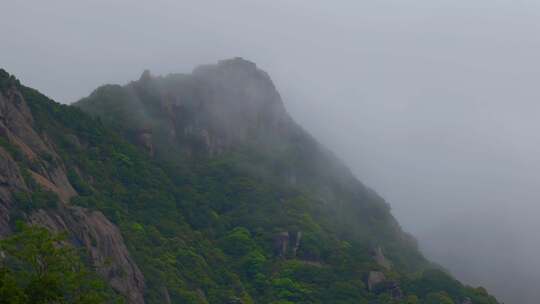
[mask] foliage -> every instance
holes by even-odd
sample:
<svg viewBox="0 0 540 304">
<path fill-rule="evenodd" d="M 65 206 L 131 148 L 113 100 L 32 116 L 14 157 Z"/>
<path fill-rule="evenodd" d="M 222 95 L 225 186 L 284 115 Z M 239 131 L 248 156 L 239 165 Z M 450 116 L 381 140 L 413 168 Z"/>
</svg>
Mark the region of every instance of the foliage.
<svg viewBox="0 0 540 304">
<path fill-rule="evenodd" d="M 39 189 L 30 193 L 24 192 L 18 192 L 14 193 L 15 200 L 17 203 L 17 208 L 25 212 L 30 212 L 31 210 L 44 209 L 52 209 L 57 208 L 59 203 L 59 199 L 57 195 L 51 191 Z"/>
<path fill-rule="evenodd" d="M 454 302 L 446 293 L 442 292 L 438 292 L 436 293 L 430 293 L 426 296 L 425 303 L 426 304 L 454 304 Z"/>
<path fill-rule="evenodd" d="M 23 156 L 20 150 L 15 146 L 9 142 L 6 138 L 2 137 L 0 137 L 0 147 L 4 148 L 16 161 L 20 161 L 23 160 Z"/>
<path fill-rule="evenodd" d="M 85 267 L 76 251 L 66 243 L 65 237 L 61 235 L 52 235 L 44 228 L 23 225 L 20 231 L 0 242 L 0 249 L 4 256 L 0 265 L 0 303 L 16 304 L 21 303 L 77 303 L 81 304 L 102 303 L 112 299 L 103 282 L 95 278 Z"/>
<path fill-rule="evenodd" d="M 108 86 L 97 91 L 86 100 L 82 109 L 100 117 L 94 118 L 76 107 L 58 104 L 32 89 L 23 86 L 19 87 L 34 116 L 36 130 L 48 135 L 68 172 L 69 181 L 79 194 L 71 203 L 101 211 L 119 227 L 130 251 L 145 276 L 147 303 L 163 303 L 165 287 L 173 303 L 425 303 L 434 299 L 457 302 L 469 296 L 476 303 L 497 303 L 487 293 L 464 286 L 443 272 L 431 271 L 415 274 L 428 266 L 411 239 L 403 233 L 389 212 L 389 206 L 378 196 L 359 182 L 312 139 L 301 132 L 274 145 L 261 147 L 260 143 L 251 142 L 214 157 L 187 157 L 174 145 L 166 146 L 168 157 L 151 157 L 130 142 L 132 133 L 158 121 L 155 89 L 131 85 L 128 89 L 118 86 Z M 394 299 L 384 290 L 377 292 L 367 290 L 365 280 L 369 271 L 381 269 L 373 260 L 370 251 L 375 246 L 381 246 L 396 269 L 386 275 L 399 283 L 407 297 L 401 300 Z M 26 291 L 20 280 L 25 277 L 17 268 L 5 268 L 0 274 L 2 278 L 0 290 L 11 303 L 25 303 Z M 54 198 L 35 186 L 30 193 L 17 194 L 17 200 L 26 212 L 38 208 L 47 208 Z M 276 244 L 276 236 L 288 235 L 286 253 Z M 292 170 L 298 178 L 298 183 L 288 183 Z M 132 113 L 133 96 L 136 92 L 139 99 Z M 73 285 L 72 281 L 58 282 L 58 276 L 52 283 Z M 55 260 L 59 268 L 65 267 L 65 260 Z M 49 288 L 54 296 L 58 296 L 58 288 Z M 93 100 L 101 109 L 91 108 Z"/>
</svg>

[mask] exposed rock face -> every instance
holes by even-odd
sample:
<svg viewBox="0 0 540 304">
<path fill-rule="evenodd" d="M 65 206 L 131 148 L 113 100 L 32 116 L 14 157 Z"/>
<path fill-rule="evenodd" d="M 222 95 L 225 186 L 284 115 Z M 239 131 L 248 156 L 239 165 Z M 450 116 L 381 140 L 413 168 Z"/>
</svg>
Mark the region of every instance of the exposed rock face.
<svg viewBox="0 0 540 304">
<path fill-rule="evenodd" d="M 41 225 L 55 231 L 67 231 L 74 243 L 87 249 L 91 261 L 99 272 L 110 284 L 116 291 L 125 296 L 129 303 L 143 304 L 144 279 L 136 264 L 131 258 L 119 230 L 101 212 L 91 211 L 79 207 L 69 206 L 69 200 L 78 194 L 68 180 L 65 166 L 49 140 L 46 133 L 37 132 L 32 114 L 23 96 L 16 86 L 0 89 L 0 137 L 4 144 L 15 149 L 33 165 L 28 172 L 31 178 L 41 187 L 57 194 L 61 204 L 57 209 L 45 211 L 40 209 L 27 216 L 27 221 L 33 224 Z M 10 213 L 16 203 L 13 197 L 13 193 L 30 191 L 17 162 L 9 152 L 8 148 L 0 146 L 0 237 L 10 233 Z M 81 145 L 75 137 L 76 142 Z"/>
<path fill-rule="evenodd" d="M 10 210 L 13 203 L 11 191 L 26 191 L 26 186 L 24 180 L 15 161 L 13 159 L 4 149 L 0 147 L 0 237 L 7 235 L 10 231 L 9 222 L 10 224 Z"/>
<path fill-rule="evenodd" d="M 376 271 L 370 271 L 368 275 L 367 282 L 367 286 L 369 291 L 373 291 L 375 287 L 379 284 L 383 283 L 386 279 L 384 273 Z"/>
<path fill-rule="evenodd" d="M 285 231 L 278 234 L 274 237 L 274 249 L 277 255 L 283 257 L 292 255 L 292 257 L 295 257 L 297 252 L 299 248 L 302 235 L 302 231 L 293 232 L 289 232 Z"/>
<path fill-rule="evenodd" d="M 278 256 L 285 256 L 287 252 L 289 244 L 289 232 L 282 232 L 280 233 L 274 237 L 274 248 Z"/>
<path fill-rule="evenodd" d="M 5 140 L 18 148 L 24 154 L 26 158 L 34 162 L 33 175 L 42 186 L 56 193 L 64 202 L 68 202 L 70 198 L 77 194 L 69 182 L 65 173 L 66 171 L 59 157 L 45 135 L 41 135 L 36 132 L 34 128 L 34 121 L 31 112 L 22 95 L 16 88 L 10 88 L 0 95 L 0 133 Z"/>
<path fill-rule="evenodd" d="M 107 279 L 111 286 L 121 294 L 125 296 L 130 303 L 144 303 L 143 293 L 144 287 L 144 277 L 135 263 L 131 258 L 118 229 L 99 211 L 90 211 L 83 208 L 70 206 L 56 212 L 48 212 L 41 210 L 33 213 L 30 218 L 30 222 L 33 224 L 44 226 L 54 231 L 67 231 L 75 243 L 86 248 L 90 256 L 92 262 L 100 274 Z"/>
<path fill-rule="evenodd" d="M 388 261 L 384 255 L 381 247 L 379 246 L 378 246 L 373 250 L 372 255 L 377 264 L 382 267 L 388 270 L 391 269 L 391 265 L 390 261 Z"/>
<path fill-rule="evenodd" d="M 48 148 L 44 142 L 33 128 L 33 118 L 29 109 L 21 93 L 16 88 L 10 88 L 1 94 L 0 95 L 0 128 L 2 136 L 6 137 L 11 142 L 19 146 L 22 151 L 30 159 L 36 158 L 38 154 L 48 152 Z"/>
<path fill-rule="evenodd" d="M 68 227 L 71 227 L 73 236 L 89 250 L 91 258 L 100 273 L 110 282 L 111 286 L 122 294 L 126 296 L 130 303 L 144 303 L 143 293 L 144 287 L 144 279 L 142 274 L 138 267 L 131 258 L 118 228 L 109 221 L 101 212 L 95 211 L 89 211 L 82 208 L 77 208 L 73 207 L 71 211 L 72 216 L 67 218 Z"/>
<path fill-rule="evenodd" d="M 404 296 L 403 292 L 400 287 L 398 283 L 394 281 L 388 280 L 387 279 L 384 273 L 377 271 L 370 271 L 368 275 L 367 282 L 367 287 L 370 292 L 380 293 L 385 292 L 389 293 L 393 299 L 399 300 L 403 298 Z"/>
<path fill-rule="evenodd" d="M 200 94 L 196 105 L 189 105 L 182 93 L 183 98 L 177 99 L 174 105 L 177 109 L 192 111 L 191 107 L 196 106 L 199 110 L 196 115 L 186 122 L 189 127 L 198 131 L 200 137 L 209 155 L 218 154 L 238 144 L 263 138 L 267 142 L 269 138 L 286 130 L 291 121 L 286 112 L 280 96 L 268 75 L 253 63 L 239 58 L 221 61 L 216 65 L 207 65 L 196 68 L 192 73 L 192 77 L 198 88 Z"/>
<path fill-rule="evenodd" d="M 239 58 L 220 61 L 218 64 L 200 66 L 190 74 L 172 74 L 165 77 L 153 77 L 146 70 L 139 80 L 131 83 L 125 87 L 107 86 L 100 88 L 89 97 L 82 100 L 75 104 L 90 113 L 102 117 L 107 117 L 108 106 L 104 101 L 103 96 L 110 96 L 115 92 L 129 97 L 124 106 L 134 115 L 133 122 L 127 127 L 135 129 L 148 128 L 152 131 L 139 134 L 154 134 L 143 139 L 137 134 L 135 140 L 147 147 L 153 146 L 157 153 L 166 154 L 172 149 L 193 156 L 215 156 L 247 142 L 264 138 L 264 142 L 270 142 L 271 137 L 280 137 L 293 121 L 287 114 L 281 98 L 269 76 L 252 62 Z"/>
<path fill-rule="evenodd" d="M 293 245 L 292 250 L 293 256 L 296 256 L 298 250 L 300 246 L 300 242 L 302 237 L 302 233 L 301 231 L 297 231 L 295 235 L 294 242 L 294 247 Z"/>
</svg>

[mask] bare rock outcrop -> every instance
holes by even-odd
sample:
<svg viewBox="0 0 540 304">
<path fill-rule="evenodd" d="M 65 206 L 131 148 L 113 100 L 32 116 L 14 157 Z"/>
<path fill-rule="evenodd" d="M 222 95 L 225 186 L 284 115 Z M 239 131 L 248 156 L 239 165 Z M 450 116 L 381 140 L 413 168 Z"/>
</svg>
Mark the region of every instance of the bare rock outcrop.
<svg viewBox="0 0 540 304">
<path fill-rule="evenodd" d="M 382 248 L 379 246 L 378 246 L 372 250 L 372 256 L 376 263 L 380 266 L 387 270 L 391 269 L 392 265 L 390 261 L 384 256 Z"/>
<path fill-rule="evenodd" d="M 79 207 L 70 206 L 58 211 L 48 211 L 40 210 L 31 214 L 30 223 L 43 226 L 54 231 L 67 231 L 73 242 L 85 248 L 99 274 L 103 276 L 116 291 L 125 296 L 129 303 L 138 304 L 144 303 L 143 293 L 145 285 L 143 276 L 137 265 L 131 258 L 118 228 L 114 225 L 99 211 L 92 211 Z"/>
<path fill-rule="evenodd" d="M 130 131 L 139 133 L 133 139 L 138 144 L 160 155 L 179 152 L 191 156 L 215 156 L 236 148 L 242 144 L 253 141 L 270 146 L 288 134 L 292 121 L 286 111 L 280 96 L 268 74 L 257 67 L 255 63 L 239 58 L 235 58 L 208 65 L 199 66 L 190 74 L 172 74 L 164 77 L 153 76 L 146 70 L 139 80 L 122 87 L 105 86 L 98 89 L 88 97 L 74 104 L 92 114 L 110 120 L 109 109 L 99 96 L 108 96 L 109 92 L 129 97 L 122 105 L 133 119 L 129 125 Z M 148 132 L 139 131 L 151 125 L 153 136 L 148 136 Z"/>
<path fill-rule="evenodd" d="M 31 112 L 22 95 L 16 88 L 9 88 L 2 94 L 0 94 L 0 128 L 2 131 L 2 135 L 7 137 L 11 141 L 20 146 L 21 150 L 31 159 L 48 150 L 45 144 L 33 128 L 34 122 Z"/>
<path fill-rule="evenodd" d="M 29 160 L 34 162 L 34 172 L 39 175 L 38 179 L 44 182 L 40 177 L 47 179 L 51 184 L 50 190 L 56 193 L 64 202 L 68 202 L 70 198 L 77 194 L 69 182 L 65 173 L 66 170 L 57 153 L 45 134 L 38 134 L 35 129 L 33 116 L 21 93 L 15 88 L 10 88 L 0 95 L 0 133 L 5 141 L 12 145 L 17 147 L 22 154 Z"/>
<path fill-rule="evenodd" d="M 370 292 L 380 293 L 385 292 L 391 295 L 392 298 L 396 300 L 400 300 L 405 296 L 399 285 L 396 281 L 388 280 L 387 279 L 383 272 L 375 271 L 369 271 L 367 279 L 367 287 Z"/>
<path fill-rule="evenodd" d="M 300 246 L 302 236 L 302 232 L 298 231 L 294 232 L 285 231 L 279 233 L 274 236 L 274 250 L 278 256 L 284 257 L 289 256 L 296 257 L 297 252 Z"/>
<path fill-rule="evenodd" d="M 384 274 L 384 273 L 377 271 L 370 271 L 368 274 L 367 282 L 367 286 L 369 291 L 373 291 L 376 285 L 383 283 L 386 279 L 386 277 Z"/>
<path fill-rule="evenodd" d="M 289 244 L 289 232 L 285 231 L 278 234 L 274 236 L 274 249 L 277 255 L 282 257 L 285 256 L 288 250 Z"/>
<path fill-rule="evenodd" d="M 127 250 L 119 229 L 101 213 L 70 205 L 70 199 L 77 195 L 66 174 L 67 170 L 62 160 L 56 151 L 52 142 L 44 132 L 38 132 L 29 106 L 16 85 L 11 85 L 0 90 L 0 138 L 3 142 L 0 146 L 0 237 L 10 234 L 10 214 L 16 204 L 14 193 L 31 191 L 26 183 L 18 163 L 12 154 L 16 151 L 23 158 L 33 166 L 27 172 L 32 180 L 42 188 L 57 194 L 61 204 L 55 209 L 45 211 L 40 209 L 30 214 L 26 214 L 26 218 L 29 223 L 44 226 L 54 231 L 66 231 L 74 243 L 86 249 L 91 261 L 98 271 L 116 291 L 124 296 L 130 304 L 144 304 L 144 277 Z"/>
<path fill-rule="evenodd" d="M 4 148 L 0 147 L 0 237 L 7 235 L 10 231 L 9 225 L 10 221 L 10 210 L 13 204 L 12 193 L 14 192 L 27 190 L 24 180 L 16 163 L 8 152 Z"/>
</svg>

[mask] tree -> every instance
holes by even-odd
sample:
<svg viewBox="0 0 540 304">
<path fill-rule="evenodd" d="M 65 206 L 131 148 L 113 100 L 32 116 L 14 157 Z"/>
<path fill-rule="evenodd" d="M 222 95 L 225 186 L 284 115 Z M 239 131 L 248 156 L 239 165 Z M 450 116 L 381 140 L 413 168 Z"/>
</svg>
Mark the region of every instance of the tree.
<svg viewBox="0 0 540 304">
<path fill-rule="evenodd" d="M 0 263 L 0 303 L 20 304 L 71 303 L 84 304 L 105 303 L 113 300 L 102 281 L 96 278 L 94 273 L 88 271 L 82 262 L 80 256 L 73 246 L 69 245 L 66 241 L 65 235 L 59 234 L 51 234 L 47 229 L 35 226 L 21 225 L 20 231 L 0 242 L 0 249 L 2 256 Z"/>
<path fill-rule="evenodd" d="M 454 301 L 444 292 L 434 292 L 428 294 L 424 302 L 427 304 L 454 304 Z"/>
<path fill-rule="evenodd" d="M 222 243 L 222 247 L 225 252 L 230 255 L 237 256 L 242 256 L 248 253 L 254 247 L 254 243 L 251 237 L 250 233 L 246 228 L 242 227 L 236 227 L 223 239 Z"/>
</svg>

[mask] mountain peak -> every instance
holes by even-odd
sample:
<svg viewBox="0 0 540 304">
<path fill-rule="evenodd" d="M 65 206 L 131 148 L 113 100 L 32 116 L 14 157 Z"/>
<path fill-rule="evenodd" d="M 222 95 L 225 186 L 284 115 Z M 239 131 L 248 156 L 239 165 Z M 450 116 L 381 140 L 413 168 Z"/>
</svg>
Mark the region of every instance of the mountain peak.
<svg viewBox="0 0 540 304">
<path fill-rule="evenodd" d="M 133 82 L 123 87 L 105 86 L 97 90 L 90 96 L 76 104 L 82 108 L 105 119 L 111 118 L 117 124 L 122 124 L 122 129 L 141 130 L 145 125 L 148 130 L 153 126 L 160 129 L 152 132 L 156 137 L 167 138 L 167 148 L 160 149 L 160 144 L 153 145 L 159 150 L 171 150 L 171 142 L 180 144 L 182 150 L 192 154 L 196 145 L 187 145 L 188 140 L 203 143 L 199 146 L 210 155 L 228 150 L 255 138 L 279 137 L 288 132 L 291 120 L 286 111 L 281 98 L 270 77 L 253 62 L 237 57 L 230 59 L 222 60 L 217 63 L 204 65 L 195 68 L 192 74 L 173 74 L 162 77 L 152 77 L 148 70 L 144 71 L 139 81 Z M 126 118 L 112 117 L 111 110 L 115 108 L 123 108 L 120 112 Z M 144 139 L 145 144 L 152 141 Z M 137 143 L 143 141 L 136 138 Z"/>
<path fill-rule="evenodd" d="M 152 77 L 151 73 L 150 72 L 148 69 L 145 69 L 141 75 L 139 79 L 139 81 L 144 82 L 149 81 Z"/>
<path fill-rule="evenodd" d="M 257 65 L 253 62 L 245 59 L 241 57 L 235 57 L 227 59 L 220 60 L 215 64 L 209 64 L 201 65 L 194 69 L 194 73 L 195 73 L 209 69 L 218 69 L 222 70 L 226 69 L 230 71 L 233 70 L 241 71 L 239 70 L 248 71 L 257 71 Z"/>
<path fill-rule="evenodd" d="M 228 66 L 243 67 L 252 69 L 256 69 L 257 67 L 255 63 L 251 61 L 245 59 L 241 57 L 233 57 L 235 58 L 226 59 L 218 61 L 218 65 L 223 66 Z"/>
<path fill-rule="evenodd" d="M 10 74 L 5 70 L 1 68 L 0 69 L 0 79 L 2 79 L 9 78 Z"/>
<path fill-rule="evenodd" d="M 229 59 L 221 60 L 216 64 L 210 64 L 198 66 L 194 69 L 193 74 L 196 77 L 210 77 L 223 78 L 224 81 L 230 82 L 240 87 L 248 85 L 256 81 L 261 85 L 268 86 L 269 89 L 274 90 L 276 89 L 269 75 L 261 69 L 253 62 L 240 57 L 236 57 Z"/>
<path fill-rule="evenodd" d="M 0 90 L 1 90 L 5 89 L 14 85 L 20 85 L 20 83 L 18 79 L 12 75 L 11 75 L 5 70 L 0 68 Z"/>
</svg>

